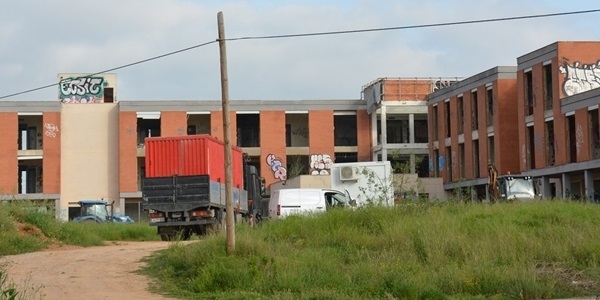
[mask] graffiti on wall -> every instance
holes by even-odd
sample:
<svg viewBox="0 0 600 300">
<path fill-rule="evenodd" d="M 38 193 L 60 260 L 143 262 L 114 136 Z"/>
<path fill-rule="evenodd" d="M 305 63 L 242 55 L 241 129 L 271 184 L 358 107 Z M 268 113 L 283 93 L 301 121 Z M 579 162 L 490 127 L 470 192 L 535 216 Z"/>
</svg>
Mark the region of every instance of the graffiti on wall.
<svg viewBox="0 0 600 300">
<path fill-rule="evenodd" d="M 51 138 L 52 138 L 56 137 L 57 133 L 59 130 L 58 126 L 53 123 L 44 123 L 45 135 Z"/>
<path fill-rule="evenodd" d="M 584 64 L 582 65 L 579 61 L 575 62 L 571 65 L 569 65 L 568 61 L 564 61 L 562 66 L 559 67 L 560 73 L 564 74 L 563 91 L 565 95 L 569 96 L 594 89 L 600 87 L 600 68 L 598 68 L 600 61 L 595 64 L 588 65 Z"/>
<path fill-rule="evenodd" d="M 333 163 L 333 159 L 332 161 L 330 154 L 312 154 L 310 158 L 310 174 L 313 175 L 328 175 L 330 174 L 330 170 Z"/>
<path fill-rule="evenodd" d="M 526 146 L 524 143 L 521 147 L 521 151 L 522 167 L 525 168 L 526 168 L 527 164 L 527 151 Z"/>
<path fill-rule="evenodd" d="M 582 145 L 584 141 L 584 136 L 582 127 L 579 123 L 576 128 L 575 136 L 576 138 L 576 149 L 577 155 L 579 155 L 581 150 Z"/>
<path fill-rule="evenodd" d="M 274 178 L 280 180 L 286 180 L 287 176 L 287 169 L 284 167 L 282 162 L 280 158 L 271 153 L 269 153 L 266 157 L 266 162 L 270 169 L 272 173 Z"/>
<path fill-rule="evenodd" d="M 457 164 L 458 164 L 456 156 L 456 151 L 451 151 L 451 158 L 452 168 L 451 172 L 453 170 L 457 170 Z"/>
<path fill-rule="evenodd" d="M 440 79 L 433 80 L 432 85 L 432 92 L 443 89 L 449 87 L 454 84 L 458 82 L 458 80 L 444 79 L 438 78 Z"/>
<path fill-rule="evenodd" d="M 441 171 L 444 169 L 445 163 L 445 157 L 442 155 L 441 154 L 438 158 L 438 170 Z"/>
<path fill-rule="evenodd" d="M 104 87 L 109 84 L 101 77 L 78 77 L 74 78 L 63 79 L 59 84 L 59 95 L 61 102 L 66 103 L 103 103 Z"/>
</svg>

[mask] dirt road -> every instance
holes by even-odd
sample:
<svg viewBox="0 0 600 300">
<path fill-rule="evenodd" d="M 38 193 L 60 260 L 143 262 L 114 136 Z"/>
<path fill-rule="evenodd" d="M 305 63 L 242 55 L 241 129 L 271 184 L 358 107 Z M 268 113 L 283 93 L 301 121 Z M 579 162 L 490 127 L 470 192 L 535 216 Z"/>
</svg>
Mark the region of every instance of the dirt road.
<svg viewBox="0 0 600 300">
<path fill-rule="evenodd" d="M 170 243 L 164 242 L 116 242 L 107 246 L 83 248 L 63 248 L 19 255 L 0 257 L 0 265 L 5 269 L 10 281 L 21 287 L 21 291 L 27 294 L 27 299 L 44 299 L 48 300 L 63 299 L 172 299 L 148 292 L 150 280 L 144 276 L 133 273 L 142 266 L 141 259 L 149 255 L 154 251 L 167 248 Z"/>
</svg>

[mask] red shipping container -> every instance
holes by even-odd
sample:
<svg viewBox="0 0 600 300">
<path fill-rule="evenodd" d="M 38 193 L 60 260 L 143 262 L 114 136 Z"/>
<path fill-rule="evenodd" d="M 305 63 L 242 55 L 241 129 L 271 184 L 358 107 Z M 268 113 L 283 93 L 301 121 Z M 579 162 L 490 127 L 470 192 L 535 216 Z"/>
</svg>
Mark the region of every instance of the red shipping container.
<svg viewBox="0 0 600 300">
<path fill-rule="evenodd" d="M 188 136 L 168 137 L 153 137 L 145 139 L 145 177 L 158 177 L 200 175 L 209 175 L 210 180 L 225 183 L 225 170 L 224 165 L 225 155 L 224 151 L 225 147 L 223 142 L 209 135 L 192 135 Z M 243 154 L 240 148 L 233 147 L 232 152 L 232 170 L 233 174 L 232 179 L 234 187 L 243 188 Z"/>
</svg>

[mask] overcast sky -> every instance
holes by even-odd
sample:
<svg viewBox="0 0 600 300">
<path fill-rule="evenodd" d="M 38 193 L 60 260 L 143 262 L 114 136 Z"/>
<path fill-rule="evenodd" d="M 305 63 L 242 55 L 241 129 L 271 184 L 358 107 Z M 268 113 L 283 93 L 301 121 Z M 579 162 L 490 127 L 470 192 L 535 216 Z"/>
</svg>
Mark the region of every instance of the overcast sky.
<svg viewBox="0 0 600 300">
<path fill-rule="evenodd" d="M 217 36 L 217 12 L 222 11 L 224 15 L 226 38 L 232 38 L 381 28 L 600 9 L 598 1 L 518 0 L 468 0 L 446 1 L 415 0 L 345 1 L 285 1 L 129 0 L 71 1 L 22 0 L 4 2 L 0 15 L 0 97 L 55 83 L 59 73 L 94 73 L 216 40 Z M 230 100 L 245 100 L 358 99 L 363 85 L 382 77 L 468 77 L 498 65 L 516 65 L 518 57 L 557 41 L 600 40 L 599 12 L 585 14 L 490 23 L 306 37 L 228 41 L 227 47 Z M 185 52 L 114 71 L 118 79 L 117 100 L 221 100 L 218 42 Z M 58 87 L 45 89 L 1 100 L 58 100 Z"/>
</svg>

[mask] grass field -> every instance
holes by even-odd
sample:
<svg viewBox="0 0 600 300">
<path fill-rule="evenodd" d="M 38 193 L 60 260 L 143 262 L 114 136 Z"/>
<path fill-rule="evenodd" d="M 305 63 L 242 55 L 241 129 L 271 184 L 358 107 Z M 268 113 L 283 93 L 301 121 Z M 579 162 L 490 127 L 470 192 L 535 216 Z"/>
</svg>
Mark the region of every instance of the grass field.
<svg viewBox="0 0 600 300">
<path fill-rule="evenodd" d="M 334 210 L 324 214 L 270 221 L 254 228 L 240 223 L 236 229 L 236 252 L 227 256 L 224 234 L 205 236 L 202 241 L 185 246 L 176 244 L 148 259 L 148 266 L 142 272 L 156 279 L 155 289 L 188 299 L 487 299 L 550 299 L 600 295 L 600 205 L 561 201 L 540 201 L 528 203 L 474 204 L 440 203 L 408 203 L 391 208 L 371 207 L 354 210 Z M 22 204 L 0 204 L 0 256 L 36 251 L 52 246 L 69 245 L 91 246 L 100 245 L 109 240 L 158 240 L 155 229 L 145 224 L 78 224 L 55 221 L 53 212 L 45 213 Z M 10 299 L 11 287 L 0 269 L 0 299 Z"/>
<path fill-rule="evenodd" d="M 186 246 L 172 247 L 153 256 L 144 272 L 155 278 L 162 290 L 186 299 L 496 299 L 544 299 L 600 295 L 600 206 L 576 202 L 542 201 L 543 202 L 494 204 L 416 203 L 397 206 L 393 208 L 372 207 L 355 210 L 338 210 L 308 217 L 293 217 L 264 223 L 254 229 L 241 224 L 236 230 L 235 254 L 227 256 L 224 234 L 209 236 L 204 241 Z"/>
</svg>

